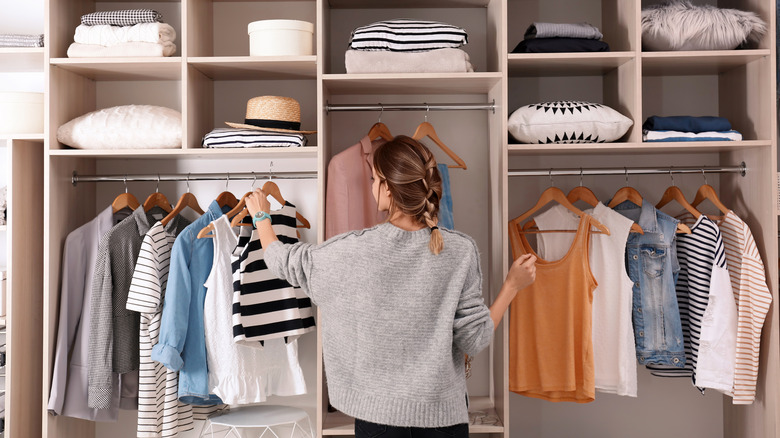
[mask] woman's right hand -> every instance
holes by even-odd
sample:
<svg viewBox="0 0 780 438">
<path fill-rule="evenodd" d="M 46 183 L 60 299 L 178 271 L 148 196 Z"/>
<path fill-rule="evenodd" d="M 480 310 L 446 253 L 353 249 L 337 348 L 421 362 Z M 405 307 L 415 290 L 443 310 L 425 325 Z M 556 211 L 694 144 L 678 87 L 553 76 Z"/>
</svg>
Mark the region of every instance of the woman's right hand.
<svg viewBox="0 0 780 438">
<path fill-rule="evenodd" d="M 521 290 L 530 285 L 535 281 L 536 273 L 536 268 L 535 263 L 537 259 L 534 255 L 528 254 L 523 254 L 514 261 L 507 274 L 506 283 L 508 283 L 515 292 Z"/>
</svg>

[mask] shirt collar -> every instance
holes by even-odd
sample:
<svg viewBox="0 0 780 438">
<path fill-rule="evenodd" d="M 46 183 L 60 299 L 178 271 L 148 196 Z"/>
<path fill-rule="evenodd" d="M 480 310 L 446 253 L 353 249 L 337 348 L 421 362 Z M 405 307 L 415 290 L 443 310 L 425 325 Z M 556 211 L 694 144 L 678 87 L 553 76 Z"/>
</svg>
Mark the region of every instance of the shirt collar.
<svg viewBox="0 0 780 438">
<path fill-rule="evenodd" d="M 141 205 L 135 210 L 134 210 L 132 215 L 135 220 L 138 230 L 140 236 L 145 236 L 151 228 L 154 223 L 159 222 L 151 215 L 154 213 L 162 213 L 163 218 L 167 213 L 161 207 L 154 207 L 147 212 L 144 211 L 143 205 Z M 175 230 L 177 229 L 179 223 L 180 217 L 176 216 L 164 227 L 165 231 L 170 234 L 175 234 Z"/>
<path fill-rule="evenodd" d="M 362 147 L 362 151 L 364 155 L 370 156 L 373 152 L 372 142 L 370 138 L 368 136 L 364 136 L 360 141 Z"/>
<path fill-rule="evenodd" d="M 646 200 L 643 200 L 641 208 L 640 217 L 638 223 L 643 230 L 654 231 L 658 229 L 656 210 L 656 208 Z"/>
<path fill-rule="evenodd" d="M 231 209 L 226 205 L 227 210 L 223 212 L 223 208 L 221 208 L 216 200 L 213 200 L 209 205 L 206 214 L 209 215 L 209 222 L 214 220 L 221 216 L 228 211 Z"/>
</svg>

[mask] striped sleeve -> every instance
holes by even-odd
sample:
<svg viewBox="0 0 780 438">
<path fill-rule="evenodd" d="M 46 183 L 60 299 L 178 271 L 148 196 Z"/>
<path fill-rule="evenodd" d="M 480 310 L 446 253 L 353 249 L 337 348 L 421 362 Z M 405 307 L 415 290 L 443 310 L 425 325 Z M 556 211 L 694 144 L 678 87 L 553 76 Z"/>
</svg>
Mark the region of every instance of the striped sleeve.
<svg viewBox="0 0 780 438">
<path fill-rule="evenodd" d="M 126 307 L 127 309 L 141 313 L 155 313 L 162 304 L 162 295 L 164 287 L 160 280 L 167 277 L 170 258 L 170 249 L 167 244 L 166 234 L 163 227 L 155 224 L 144 237 L 131 282 Z"/>
<path fill-rule="evenodd" d="M 349 48 L 357 50 L 375 50 L 401 52 L 416 52 L 447 48 L 458 48 L 468 43 L 467 32 L 462 28 L 441 22 L 403 19 L 376 22 L 356 29 L 352 33 Z"/>
</svg>

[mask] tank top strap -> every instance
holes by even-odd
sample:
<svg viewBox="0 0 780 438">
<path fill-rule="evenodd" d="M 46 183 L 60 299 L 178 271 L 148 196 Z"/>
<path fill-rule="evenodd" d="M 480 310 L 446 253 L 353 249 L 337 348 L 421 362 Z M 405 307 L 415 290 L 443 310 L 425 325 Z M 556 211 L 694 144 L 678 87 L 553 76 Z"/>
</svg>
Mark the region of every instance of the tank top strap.
<svg viewBox="0 0 780 438">
<path fill-rule="evenodd" d="M 582 263 L 583 270 L 587 277 L 594 287 L 597 285 L 595 278 L 590 269 L 590 260 L 589 256 L 590 250 L 590 242 L 592 238 L 593 230 L 593 224 L 594 218 L 588 214 L 583 214 L 579 224 L 575 241 L 571 244 L 574 246 L 571 253 L 572 261 L 576 260 Z"/>
</svg>

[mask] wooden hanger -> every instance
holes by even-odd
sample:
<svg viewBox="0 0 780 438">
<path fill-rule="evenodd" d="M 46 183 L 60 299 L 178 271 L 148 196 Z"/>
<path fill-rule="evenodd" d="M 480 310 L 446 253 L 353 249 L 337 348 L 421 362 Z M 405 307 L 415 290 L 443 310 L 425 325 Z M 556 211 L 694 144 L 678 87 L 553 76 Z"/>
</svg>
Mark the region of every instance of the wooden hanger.
<svg viewBox="0 0 780 438">
<path fill-rule="evenodd" d="M 117 196 L 112 203 L 112 210 L 114 214 L 123 209 L 124 208 L 128 208 L 132 210 L 136 209 L 141 205 L 135 196 L 128 192 L 126 175 L 124 181 L 125 188 L 125 192 Z"/>
<path fill-rule="evenodd" d="M 226 214 L 228 218 L 232 218 L 231 222 L 231 226 L 235 227 L 238 226 L 252 226 L 252 224 L 243 223 L 242 221 L 244 217 L 248 214 L 248 209 L 246 209 L 246 197 L 252 193 L 251 191 L 243 195 L 241 199 L 235 207 L 230 211 Z"/>
<path fill-rule="evenodd" d="M 176 216 L 187 207 L 189 207 L 200 215 L 204 215 L 204 212 L 198 203 L 196 198 L 189 190 L 189 176 L 188 174 L 187 185 L 187 191 L 179 199 L 173 210 L 165 217 L 161 221 L 162 225 L 165 226 Z"/>
<path fill-rule="evenodd" d="M 563 192 L 558 187 L 549 187 L 543 192 L 535 205 L 520 216 L 510 221 L 510 226 L 514 225 L 516 227 L 532 215 L 550 202 L 555 201 L 562 205 L 581 218 L 585 213 L 577 208 L 568 200 Z M 596 227 L 600 233 L 610 235 L 609 229 L 593 217 L 591 221 L 592 226 Z M 563 232 L 571 232 L 571 230 L 553 230 L 523 229 L 521 233 Z"/>
<path fill-rule="evenodd" d="M 705 183 L 698 189 L 694 200 L 691 204 L 694 208 L 701 204 L 705 200 L 709 200 L 719 211 L 725 215 L 731 210 L 723 204 L 720 200 L 714 188 L 707 183 L 705 175 Z M 702 174 L 704 177 L 704 172 L 702 168 Z"/>
<path fill-rule="evenodd" d="M 268 181 L 262 186 L 262 191 L 271 196 L 284 207 L 286 201 L 282 196 L 278 185 L 272 181 Z M 238 226 L 246 215 L 248 215 L 248 209 L 245 208 L 235 215 L 231 222 L 231 226 Z M 296 210 L 296 219 L 301 222 L 302 225 L 297 228 L 305 228 L 310 229 L 311 227 L 310 222 Z"/>
<path fill-rule="evenodd" d="M 685 198 L 681 190 L 675 184 L 666 189 L 661 199 L 655 207 L 658 210 L 672 201 L 676 201 L 687 211 L 693 215 L 697 219 L 701 216 L 701 212 L 695 209 Z M 690 228 L 686 225 L 680 222 L 677 227 L 677 232 L 680 233 L 691 234 Z"/>
<path fill-rule="evenodd" d="M 159 192 L 159 184 L 160 180 L 158 175 L 157 187 L 155 192 L 148 196 L 143 205 L 144 211 L 146 212 L 150 211 L 153 207 L 158 207 L 162 208 L 165 212 L 170 213 L 172 210 L 171 204 L 165 196 L 165 195 Z"/>
<path fill-rule="evenodd" d="M 426 120 L 418 126 L 413 136 L 414 140 L 420 140 L 427 136 L 451 158 L 458 164 L 456 165 L 449 165 L 448 168 L 454 168 L 467 169 L 465 161 L 456 154 L 448 147 L 444 144 L 438 136 L 433 126 Z"/>
<path fill-rule="evenodd" d="M 626 201 L 630 201 L 636 205 L 642 207 L 643 199 L 640 193 L 634 188 L 629 186 L 626 186 L 619 189 L 613 196 L 607 207 L 612 208 Z"/>
<path fill-rule="evenodd" d="M 583 201 L 595 208 L 599 202 L 594 193 L 589 188 L 580 185 L 572 189 L 567 196 L 567 199 L 573 204 L 578 201 Z M 631 227 L 630 232 L 634 232 L 640 234 L 644 234 L 644 233 L 641 227 L 638 223 L 634 222 Z M 577 230 L 572 230 L 573 232 Z"/>
<path fill-rule="evenodd" d="M 378 120 L 370 129 L 367 135 L 370 141 L 379 138 L 389 141 L 394 138 L 385 124 L 381 122 L 381 117 L 383 113 L 383 107 L 382 107 Z"/>
</svg>

